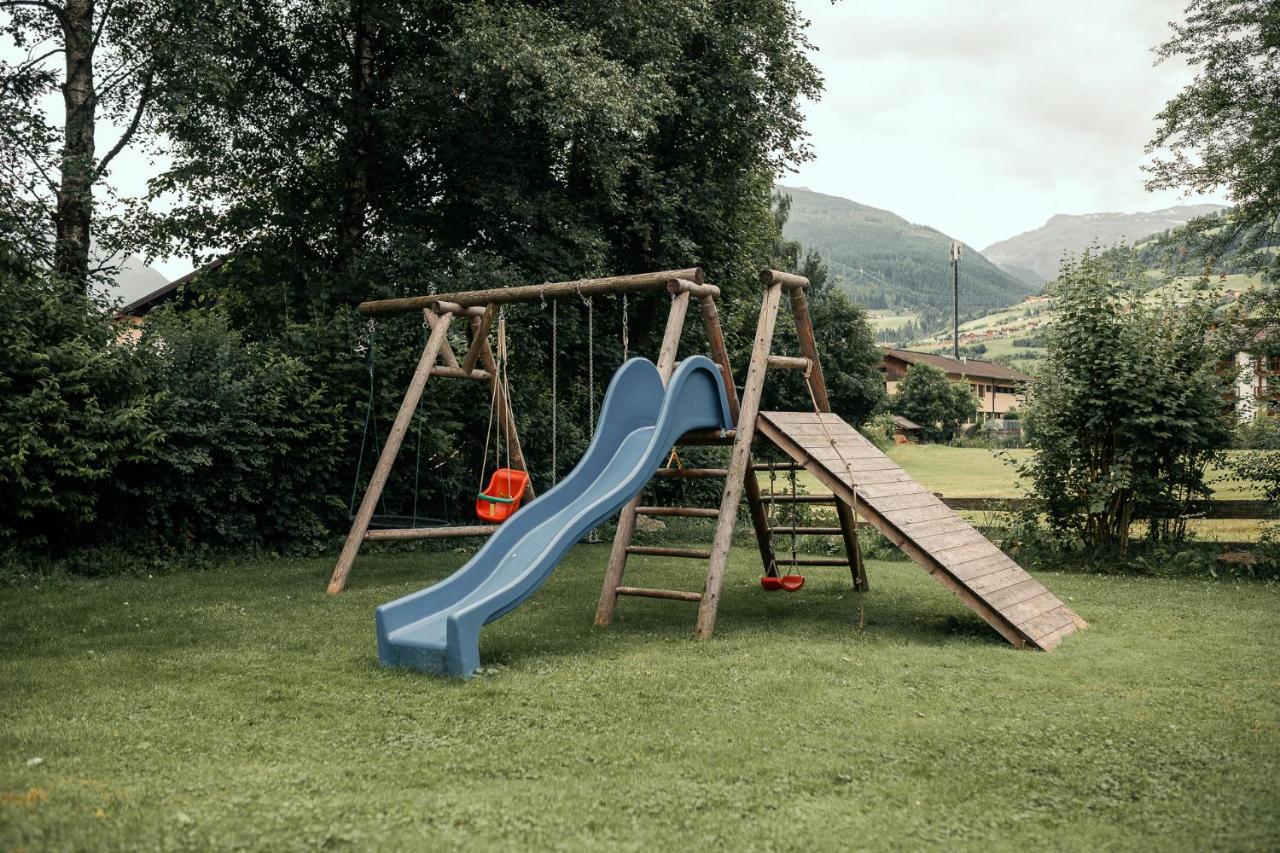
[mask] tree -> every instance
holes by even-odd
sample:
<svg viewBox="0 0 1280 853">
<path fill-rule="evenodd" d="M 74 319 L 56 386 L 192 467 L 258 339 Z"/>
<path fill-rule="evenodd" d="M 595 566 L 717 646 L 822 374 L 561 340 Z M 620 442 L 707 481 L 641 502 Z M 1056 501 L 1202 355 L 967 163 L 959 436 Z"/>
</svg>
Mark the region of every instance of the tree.
<svg viewBox="0 0 1280 853">
<path fill-rule="evenodd" d="M 2 219 L 17 230 L 13 248 L 50 264 L 59 279 L 82 291 L 88 286 L 95 213 L 94 188 L 102 182 L 112 161 L 134 139 L 155 95 L 153 60 L 167 30 L 153 8 L 138 0 L 106 0 L 100 9 L 94 0 L 0 0 L 0 8 L 7 16 L 0 29 L 28 54 L 19 64 L 0 63 L 0 118 L 6 119 L 0 136 L 0 187 L 6 190 Z M 101 158 L 96 153 L 96 122 L 103 117 L 124 127 L 120 136 Z M 44 115 L 41 99 L 60 89 L 64 114 L 60 134 Z M 148 49 L 139 49 L 129 36 L 148 32 Z M 59 54 L 63 59 L 61 75 L 51 64 Z M 45 232 L 45 223 L 53 223 L 52 242 Z"/>
<path fill-rule="evenodd" d="M 1217 373 L 1218 356 L 1208 332 L 1215 318 L 1209 305 L 1152 306 L 1143 298 L 1141 273 L 1132 270 L 1128 288 L 1116 285 L 1114 268 L 1102 257 L 1087 250 L 1078 261 L 1065 261 L 1057 282 L 1056 321 L 1049 331 L 1046 353 L 1030 387 L 1028 414 L 1035 457 L 1020 471 L 1031 484 L 1032 496 L 1056 533 L 1069 541 L 1102 551 L 1122 553 L 1128 548 L 1132 524 L 1145 520 L 1151 539 L 1182 538 L 1190 506 L 1211 492 L 1205 481 L 1206 464 L 1229 442 L 1230 430 L 1221 403 L 1231 377 Z"/>
<path fill-rule="evenodd" d="M 373 296 L 700 264 L 724 287 L 749 287 L 771 240 L 767 203 L 774 176 L 784 165 L 806 157 L 798 101 L 820 89 L 796 11 L 785 0 L 758 0 L 740 7 L 581 2 L 481 4 L 423 4 L 385 0 L 335 0 L 323 3 L 216 0 L 185 9 L 176 28 L 175 62 L 160 75 L 164 94 L 155 121 L 171 138 L 173 167 L 154 183 L 156 193 L 176 192 L 183 200 L 172 216 L 152 220 L 152 248 L 180 247 L 195 254 L 231 246 L 254 275 L 240 290 L 257 316 L 305 316 Z M 654 327 L 647 313 L 638 318 L 638 337 Z"/>
<path fill-rule="evenodd" d="M 1202 192 L 1224 188 L 1236 205 L 1230 217 L 1233 227 L 1220 237 L 1227 241 L 1245 229 L 1260 237 L 1280 218 L 1280 7 L 1272 0 L 1192 0 L 1184 22 L 1171 24 L 1173 35 L 1155 50 L 1161 61 L 1181 57 L 1198 70 L 1194 79 L 1166 105 L 1157 117 L 1159 125 L 1146 151 L 1159 155 L 1148 167 L 1148 189 L 1187 188 Z M 1259 264 L 1270 264 L 1274 275 L 1280 255 L 1258 255 Z"/>
<path fill-rule="evenodd" d="M 922 434 L 926 441 L 945 441 L 954 437 L 961 425 L 973 419 L 978 403 L 967 385 L 948 380 L 944 372 L 928 364 L 917 364 L 909 367 L 891 399 L 892 411 L 922 426 Z"/>
</svg>

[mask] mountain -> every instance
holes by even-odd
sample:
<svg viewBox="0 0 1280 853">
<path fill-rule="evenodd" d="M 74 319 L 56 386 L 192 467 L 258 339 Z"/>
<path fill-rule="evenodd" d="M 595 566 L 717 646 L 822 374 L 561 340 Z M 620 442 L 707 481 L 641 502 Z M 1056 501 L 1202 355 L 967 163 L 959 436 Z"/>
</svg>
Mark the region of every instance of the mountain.
<svg viewBox="0 0 1280 853">
<path fill-rule="evenodd" d="M 1155 211 L 1134 213 L 1097 213 L 1078 215 L 1058 214 L 1053 216 L 1041 227 L 995 243 L 983 250 L 983 254 L 992 261 L 1025 281 L 1041 284 L 1056 277 L 1063 253 L 1078 253 L 1096 241 L 1105 246 L 1117 243 L 1131 243 L 1181 225 L 1192 219 L 1226 209 L 1222 205 L 1202 204 L 1176 206 Z"/>
<path fill-rule="evenodd" d="M 871 309 L 893 309 L 902 314 L 915 314 L 924 328 L 934 328 L 951 315 L 952 285 L 949 257 L 952 238 L 935 229 L 909 222 L 891 212 L 802 188 L 779 186 L 777 190 L 792 197 L 790 213 L 784 227 L 784 236 L 820 253 L 826 262 L 834 284 Z M 962 316 L 976 314 L 1015 302 L 1039 290 L 996 266 L 967 245 L 960 264 L 960 306 Z"/>
<path fill-rule="evenodd" d="M 127 304 L 150 294 L 168 283 L 168 279 L 152 266 L 147 265 L 143 259 L 135 255 L 129 255 L 112 273 L 113 282 L 112 297 L 123 303 Z"/>
</svg>

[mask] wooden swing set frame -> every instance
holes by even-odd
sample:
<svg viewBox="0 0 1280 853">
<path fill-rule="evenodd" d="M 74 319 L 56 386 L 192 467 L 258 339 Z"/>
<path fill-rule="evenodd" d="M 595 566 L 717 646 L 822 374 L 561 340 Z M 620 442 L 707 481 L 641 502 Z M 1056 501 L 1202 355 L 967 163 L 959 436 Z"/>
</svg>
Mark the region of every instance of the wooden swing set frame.
<svg viewBox="0 0 1280 853">
<path fill-rule="evenodd" d="M 702 638 L 713 634 L 740 502 L 747 501 L 764 573 L 768 578 L 781 576 L 772 541 L 774 532 L 789 532 L 789 528 L 773 526 L 755 472 L 800 469 L 798 463 L 752 463 L 752 448 L 766 375 L 769 369 L 802 370 L 817 411 L 831 411 L 805 294 L 807 278 L 771 270 L 761 272 L 763 297 L 746 380 L 739 400 L 717 307 L 719 288 L 706 282 L 702 269 L 692 268 L 633 275 L 381 300 L 360 304 L 359 312 L 370 317 L 420 312 L 431 331 L 362 500 L 328 586 L 330 595 L 343 591 L 360 546 L 367 541 L 486 536 L 498 528 L 482 525 L 370 530 L 370 522 L 429 378 L 458 378 L 488 383 L 503 432 L 509 435 L 512 464 L 527 470 L 511 405 L 497 375 L 497 366 L 487 338 L 498 306 L 574 296 L 667 292 L 671 301 L 656 365 L 664 382 L 669 380 L 677 364 L 678 351 L 691 301 L 697 300 L 712 359 L 721 370 L 735 429 L 686 433 L 676 445 L 732 445 L 727 468 L 663 467 L 654 474 L 658 478 L 722 478 L 725 483 L 719 508 L 644 506 L 640 494 L 621 509 L 595 617 L 597 626 L 611 623 L 620 595 L 699 602 L 695 633 Z M 702 592 L 627 586 L 622 584 L 627 562 L 631 554 L 707 560 L 706 578 Z M 713 518 L 717 521 L 710 550 L 632 545 L 639 516 Z M 834 497 L 798 495 L 789 500 L 814 502 L 814 497 L 835 504 L 839 527 L 805 527 L 805 535 L 832 535 L 843 540 L 844 557 L 799 558 L 798 566 L 848 566 L 855 589 L 866 590 L 868 585 L 858 546 L 856 519 L 852 507 Z M 789 297 L 801 350 L 797 357 L 771 354 L 777 317 L 784 291 Z M 451 322 L 459 317 L 470 322 L 470 344 L 460 361 L 447 341 Z M 524 498 L 534 498 L 532 484 L 528 486 Z M 772 501 L 788 500 L 787 495 L 774 495 Z"/>
<path fill-rule="evenodd" d="M 713 634 L 740 502 L 746 499 L 766 579 L 782 577 L 773 546 L 773 533 L 795 533 L 797 525 L 772 527 L 769 509 L 777 502 L 834 504 L 838 527 L 805 526 L 804 534 L 840 537 L 844 556 L 799 558 L 793 553 L 789 566 L 847 566 L 855 589 L 869 589 L 858 545 L 859 516 L 904 552 L 1015 647 L 1049 649 L 1088 624 L 968 523 L 831 411 L 806 296 L 806 278 L 769 269 L 759 274 L 763 292 L 746 378 L 739 399 L 717 309 L 718 288 L 706 282 L 699 268 L 368 302 L 359 307 L 368 317 L 421 311 L 431 332 L 329 583 L 330 594 L 341 592 L 363 541 L 489 535 L 497 527 L 479 526 L 369 530 L 370 521 L 428 379 L 433 376 L 489 382 L 501 426 L 508 433 L 511 462 L 527 470 L 510 406 L 488 342 L 489 329 L 498 305 L 597 294 L 668 292 L 672 299 L 656 366 L 665 383 L 672 377 L 690 300 L 698 300 L 712 360 L 722 373 L 734 429 L 687 432 L 675 444 L 732 446 L 726 468 L 660 467 L 655 477 L 724 479 L 719 508 L 642 505 L 642 492 L 620 511 L 595 617 L 598 627 L 611 624 L 620 595 L 699 603 L 694 634 L 704 638 Z M 629 555 L 704 560 L 708 566 L 702 591 L 649 588 L 623 584 Z M 710 549 L 633 545 L 639 516 L 705 518 L 717 521 Z M 813 405 L 811 412 L 761 412 L 762 393 L 769 370 L 801 370 Z M 757 472 L 806 470 L 831 491 L 830 495 L 790 494 L 762 496 Z M 800 351 L 796 356 L 771 353 L 778 314 L 785 295 L 793 315 Z M 446 340 L 451 321 L 459 316 L 471 322 L 471 338 L 465 358 L 458 360 Z M 758 438 L 775 445 L 790 461 L 753 464 L 753 444 Z"/>
</svg>

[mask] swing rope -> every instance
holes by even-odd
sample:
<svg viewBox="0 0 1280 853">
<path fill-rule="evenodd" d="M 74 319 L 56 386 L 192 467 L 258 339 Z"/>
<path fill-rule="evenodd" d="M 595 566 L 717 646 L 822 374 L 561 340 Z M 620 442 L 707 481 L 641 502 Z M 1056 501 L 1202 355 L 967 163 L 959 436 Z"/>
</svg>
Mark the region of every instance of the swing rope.
<svg viewBox="0 0 1280 853">
<path fill-rule="evenodd" d="M 372 428 L 374 447 L 380 446 L 380 442 L 377 431 L 377 421 L 374 415 L 376 400 L 376 385 L 375 381 L 376 367 L 375 343 L 377 326 L 375 320 L 369 319 L 366 325 L 367 370 L 369 389 L 360 447 L 349 506 L 349 517 L 354 519 L 356 510 L 356 499 L 358 495 L 363 465 L 369 434 Z M 379 498 L 379 504 L 385 511 L 385 494 Z"/>
</svg>

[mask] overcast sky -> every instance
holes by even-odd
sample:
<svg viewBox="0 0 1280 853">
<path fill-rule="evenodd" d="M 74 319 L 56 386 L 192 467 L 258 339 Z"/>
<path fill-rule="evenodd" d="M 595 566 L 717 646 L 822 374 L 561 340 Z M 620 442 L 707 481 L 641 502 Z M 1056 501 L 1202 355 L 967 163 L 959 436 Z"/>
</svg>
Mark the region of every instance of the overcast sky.
<svg viewBox="0 0 1280 853">
<path fill-rule="evenodd" d="M 1176 193 L 1146 193 L 1140 169 L 1158 110 L 1192 75 L 1182 63 L 1155 65 L 1151 48 L 1167 38 L 1169 20 L 1180 20 L 1185 0 L 904 0 L 879 2 L 800 0 L 800 9 L 813 23 L 807 33 L 818 51 L 812 56 L 827 82 L 822 100 L 805 108 L 815 158 L 782 181 L 890 210 L 914 222 L 932 226 L 981 249 L 996 241 L 1041 226 L 1053 213 L 1130 212 L 1198 201 L 1226 201 L 1221 197 L 1183 199 Z"/>
</svg>

